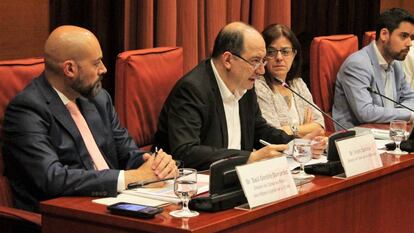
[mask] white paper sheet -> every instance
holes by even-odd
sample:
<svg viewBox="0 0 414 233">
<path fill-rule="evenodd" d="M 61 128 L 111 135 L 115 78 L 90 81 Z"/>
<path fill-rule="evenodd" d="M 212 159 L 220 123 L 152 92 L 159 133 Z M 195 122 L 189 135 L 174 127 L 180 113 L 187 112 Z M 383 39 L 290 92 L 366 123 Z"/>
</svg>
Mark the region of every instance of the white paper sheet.
<svg viewBox="0 0 414 233">
<path fill-rule="evenodd" d="M 156 207 L 154 206 L 159 206 L 164 205 L 169 203 L 169 202 L 158 200 L 132 195 L 120 194 L 116 197 L 111 197 L 96 199 L 92 200 L 92 202 L 105 205 L 111 205 L 120 202 L 124 202 L 136 204 L 151 206 Z"/>
</svg>

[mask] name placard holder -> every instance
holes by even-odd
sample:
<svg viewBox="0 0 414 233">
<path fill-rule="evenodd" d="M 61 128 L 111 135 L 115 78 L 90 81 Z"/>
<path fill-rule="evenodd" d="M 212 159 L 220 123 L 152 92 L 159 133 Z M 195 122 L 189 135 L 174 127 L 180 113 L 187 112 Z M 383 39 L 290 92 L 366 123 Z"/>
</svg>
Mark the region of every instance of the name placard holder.
<svg viewBox="0 0 414 233">
<path fill-rule="evenodd" d="M 237 174 L 246 197 L 248 201 L 248 208 L 251 209 L 261 205 L 266 204 L 286 198 L 297 194 L 298 192 L 291 173 L 288 167 L 286 157 L 280 157 L 276 158 L 270 159 L 236 167 Z M 246 208 L 245 204 L 242 208 Z"/>
<path fill-rule="evenodd" d="M 335 141 L 338 151 L 341 162 L 345 172 L 345 177 L 350 177 L 379 168 L 383 166 L 380 156 L 377 151 L 375 140 L 373 134 L 364 134 L 366 135 L 357 136 L 340 140 Z"/>
</svg>

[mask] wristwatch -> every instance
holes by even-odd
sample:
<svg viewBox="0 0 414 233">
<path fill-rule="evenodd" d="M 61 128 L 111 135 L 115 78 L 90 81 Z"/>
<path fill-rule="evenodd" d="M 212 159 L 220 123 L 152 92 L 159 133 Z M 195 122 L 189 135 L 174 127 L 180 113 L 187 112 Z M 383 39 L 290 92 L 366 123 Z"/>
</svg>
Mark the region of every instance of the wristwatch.
<svg viewBox="0 0 414 233">
<path fill-rule="evenodd" d="M 299 135 L 299 130 L 297 125 L 293 125 L 292 124 L 291 129 L 293 136 L 298 137 Z"/>
</svg>

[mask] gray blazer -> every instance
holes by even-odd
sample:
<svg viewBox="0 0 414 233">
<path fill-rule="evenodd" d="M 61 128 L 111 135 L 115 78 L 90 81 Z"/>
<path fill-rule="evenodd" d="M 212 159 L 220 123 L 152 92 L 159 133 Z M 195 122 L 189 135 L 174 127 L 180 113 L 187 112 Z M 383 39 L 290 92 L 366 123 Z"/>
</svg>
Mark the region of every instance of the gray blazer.
<svg viewBox="0 0 414 233">
<path fill-rule="evenodd" d="M 349 128 L 366 123 L 387 123 L 395 119 L 406 120 L 410 120 L 411 115 L 411 111 L 397 106 L 394 108 L 385 108 L 383 98 L 378 95 L 369 92 L 366 88 L 370 87 L 377 92 L 384 94 L 384 84 L 381 77 L 381 68 L 378 61 L 373 43 L 354 53 L 345 60 L 338 73 L 335 88 L 335 92 L 333 110 L 333 118 L 347 128 Z M 414 94 L 406 80 L 400 61 L 395 61 L 391 67 L 391 73 L 395 78 L 395 89 L 394 91 L 395 101 L 414 109 Z M 341 127 L 335 126 L 338 131 Z"/>
</svg>

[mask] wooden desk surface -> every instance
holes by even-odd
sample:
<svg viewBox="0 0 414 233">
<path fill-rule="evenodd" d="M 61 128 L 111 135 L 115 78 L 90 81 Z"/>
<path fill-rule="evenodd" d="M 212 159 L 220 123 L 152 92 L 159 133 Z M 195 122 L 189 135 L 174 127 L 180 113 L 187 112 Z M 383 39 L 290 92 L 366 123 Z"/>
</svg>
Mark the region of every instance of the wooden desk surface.
<svg viewBox="0 0 414 233">
<path fill-rule="evenodd" d="M 414 155 L 406 155 L 399 158 L 388 154 L 382 154 L 384 167 L 377 170 L 346 179 L 337 179 L 318 175 L 313 182 L 301 186 L 296 196 L 249 211 L 237 210 L 233 209 L 215 213 L 201 212 L 200 216 L 188 219 L 177 219 L 172 217 L 167 213 L 178 208 L 177 204 L 165 207 L 164 212 L 149 220 L 145 220 L 107 214 L 106 206 L 92 203 L 90 197 L 65 197 L 49 200 L 41 203 L 43 227 L 42 232 L 132 232 L 275 232 L 315 232 L 322 233 L 345 232 L 349 233 L 356 232 L 414 232 L 414 169 Z"/>
</svg>

